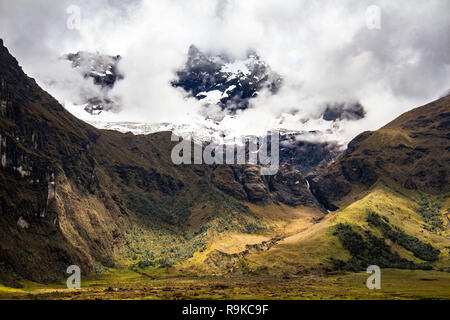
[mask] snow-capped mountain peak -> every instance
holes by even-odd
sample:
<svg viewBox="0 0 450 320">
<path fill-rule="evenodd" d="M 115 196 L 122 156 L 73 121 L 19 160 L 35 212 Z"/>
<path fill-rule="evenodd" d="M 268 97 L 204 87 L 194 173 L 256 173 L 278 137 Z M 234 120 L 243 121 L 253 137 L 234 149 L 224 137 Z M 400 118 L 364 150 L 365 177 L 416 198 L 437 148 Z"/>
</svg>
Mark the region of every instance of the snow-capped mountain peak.
<svg viewBox="0 0 450 320">
<path fill-rule="evenodd" d="M 250 99 L 258 95 L 259 91 L 266 89 L 275 94 L 282 84 L 282 78 L 277 74 L 254 52 L 250 52 L 245 59 L 235 59 L 225 55 L 214 55 L 203 53 L 196 47 L 192 45 L 189 49 L 187 61 L 184 67 L 177 72 L 178 79 L 172 83 L 173 86 L 183 88 L 188 94 L 202 101 L 205 105 L 212 104 L 217 105 L 231 113 L 248 108 L 248 104 Z"/>
<path fill-rule="evenodd" d="M 86 94 L 81 104 L 84 108 L 84 110 L 91 114 L 99 114 L 103 111 L 114 109 L 119 107 L 119 102 L 109 96 L 109 90 L 112 89 L 117 81 L 123 79 L 123 75 L 118 70 L 117 66 L 121 58 L 119 55 L 113 56 L 105 55 L 98 53 L 80 51 L 76 53 L 70 53 L 62 57 L 65 59 L 71 61 L 73 69 L 81 73 L 81 74 L 85 79 L 93 80 L 93 83 L 101 88 L 100 93 L 94 96 L 92 95 Z"/>
</svg>

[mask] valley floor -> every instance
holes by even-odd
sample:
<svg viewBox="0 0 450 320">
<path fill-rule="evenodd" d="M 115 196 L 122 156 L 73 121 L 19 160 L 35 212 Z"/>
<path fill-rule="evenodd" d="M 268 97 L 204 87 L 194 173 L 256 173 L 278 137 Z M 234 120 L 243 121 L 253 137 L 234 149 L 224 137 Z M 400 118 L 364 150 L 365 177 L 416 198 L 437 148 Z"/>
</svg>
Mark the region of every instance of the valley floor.
<svg viewBox="0 0 450 320">
<path fill-rule="evenodd" d="M 434 271 L 427 271 L 387 269 L 381 271 L 381 290 L 369 290 L 366 286 L 366 280 L 369 275 L 364 272 L 356 273 L 348 273 L 328 276 L 318 275 L 309 275 L 286 278 L 245 277 L 241 276 L 192 278 L 185 277 L 163 278 L 154 278 L 155 275 L 142 274 L 127 270 L 118 270 L 95 276 L 89 276 L 82 280 L 82 288 L 78 290 L 70 290 L 65 288 L 65 283 L 53 285 L 45 285 L 27 282 L 22 289 L 17 289 L 0 286 L 0 299 L 42 299 L 46 300 L 57 299 L 171 299 L 275 299 L 296 300 L 311 299 L 315 300 L 326 299 L 335 299 L 339 300 L 354 299 L 450 299 L 450 273 Z"/>
</svg>

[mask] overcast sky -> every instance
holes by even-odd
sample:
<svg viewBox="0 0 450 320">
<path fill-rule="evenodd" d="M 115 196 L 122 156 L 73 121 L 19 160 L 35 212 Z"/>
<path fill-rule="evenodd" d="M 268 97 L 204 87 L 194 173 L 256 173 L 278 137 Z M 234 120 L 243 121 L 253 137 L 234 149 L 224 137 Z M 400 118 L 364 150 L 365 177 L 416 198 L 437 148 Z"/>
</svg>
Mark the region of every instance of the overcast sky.
<svg viewBox="0 0 450 320">
<path fill-rule="evenodd" d="M 253 107 L 234 118 L 226 118 L 223 123 L 236 131 L 247 132 L 269 129 L 280 124 L 281 118 L 288 129 L 322 129 L 323 124 L 317 121 L 302 123 L 300 119 L 318 116 L 326 102 L 357 100 L 367 109 L 367 117 L 362 121 L 346 123 L 343 134 L 347 139 L 366 129 L 376 129 L 407 110 L 438 98 L 450 90 L 450 18 L 450 0 L 397 1 L 385 0 L 312 1 L 292 0 L 187 0 L 69 1 L 16 0 L 0 2 L 0 37 L 28 74 L 63 103 L 68 104 L 77 91 L 60 85 L 64 83 L 70 84 L 77 80 L 75 75 L 70 75 L 69 65 L 57 59 L 63 54 L 83 50 L 124 56 L 119 66 L 126 78 L 115 86 L 113 93 L 122 98 L 123 110 L 107 119 L 158 122 L 166 121 L 189 122 L 198 117 L 199 102 L 185 98 L 182 92 L 170 86 L 175 70 L 184 64 L 189 45 L 193 44 L 207 52 L 225 52 L 238 58 L 252 48 L 277 72 L 284 77 L 284 85 L 279 94 L 272 96 L 262 94 L 252 103 Z M 70 14 L 66 12 L 72 4 L 81 9 L 80 29 L 68 29 L 67 24 Z M 379 29 L 373 19 L 373 7 L 381 12 Z M 294 109 L 300 110 L 296 116 L 289 116 L 287 112 Z M 52 81 L 59 81 L 59 85 L 52 85 Z"/>
</svg>

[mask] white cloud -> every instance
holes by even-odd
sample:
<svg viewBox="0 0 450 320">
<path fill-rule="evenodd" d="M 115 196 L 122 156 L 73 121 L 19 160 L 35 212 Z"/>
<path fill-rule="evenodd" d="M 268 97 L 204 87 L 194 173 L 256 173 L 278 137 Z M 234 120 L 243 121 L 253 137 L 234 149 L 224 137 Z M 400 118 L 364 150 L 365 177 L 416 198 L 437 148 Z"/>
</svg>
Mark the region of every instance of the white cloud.
<svg viewBox="0 0 450 320">
<path fill-rule="evenodd" d="M 436 0 L 413 2 L 405 0 L 395 1 L 330 1 L 220 0 L 84 1 L 29 1 L 20 0 L 0 3 L 0 35 L 27 72 L 61 101 L 72 102 L 76 99 L 76 90 L 49 85 L 48 79 L 78 82 L 62 63 L 56 63 L 56 58 L 64 53 L 84 50 L 123 55 L 120 67 L 126 78 L 115 86 L 112 93 L 122 96 L 123 111 L 107 117 L 115 120 L 188 123 L 197 119 L 201 109 L 197 100 L 184 98 L 183 93 L 169 85 L 175 70 L 184 64 L 189 45 L 194 44 L 204 51 L 223 52 L 242 57 L 249 48 L 253 49 L 277 72 L 283 76 L 285 85 L 279 93 L 273 96 L 262 93 L 253 102 L 251 108 L 233 117 L 227 116 L 222 122 L 221 127 L 240 133 L 256 133 L 278 126 L 296 130 L 325 129 L 331 124 L 318 121 L 303 122 L 305 118 L 318 115 L 326 102 L 357 100 L 367 109 L 367 118 L 357 122 L 342 122 L 337 133 L 344 142 L 363 130 L 378 128 L 409 109 L 437 98 L 450 88 L 450 41 L 448 36 L 450 4 L 447 0 Z M 81 31 L 75 31 L 66 29 L 66 9 L 71 3 L 80 6 L 82 15 Z M 366 9 L 370 5 L 380 6 L 381 14 L 381 30 L 369 30 L 366 26 Z M 295 116 L 288 115 L 293 108 L 301 111 Z M 99 90 L 88 84 L 86 90 Z"/>
</svg>

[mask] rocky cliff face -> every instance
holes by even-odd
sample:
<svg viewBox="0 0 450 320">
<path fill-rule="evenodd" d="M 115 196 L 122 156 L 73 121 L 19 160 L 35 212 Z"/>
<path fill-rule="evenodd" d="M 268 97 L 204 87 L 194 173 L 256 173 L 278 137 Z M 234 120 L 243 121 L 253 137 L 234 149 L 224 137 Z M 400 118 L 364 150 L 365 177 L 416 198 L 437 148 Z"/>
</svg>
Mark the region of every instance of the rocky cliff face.
<svg viewBox="0 0 450 320">
<path fill-rule="evenodd" d="M 257 166 L 233 166 L 219 167 L 213 171 L 212 181 L 215 186 L 224 192 L 238 199 L 258 203 L 270 202 L 283 203 L 292 206 L 303 205 L 312 207 L 321 208 L 320 204 L 310 192 L 308 183 L 304 176 L 297 170 L 288 164 L 284 164 L 280 168 L 277 174 L 273 176 L 261 176 Z"/>
</svg>

